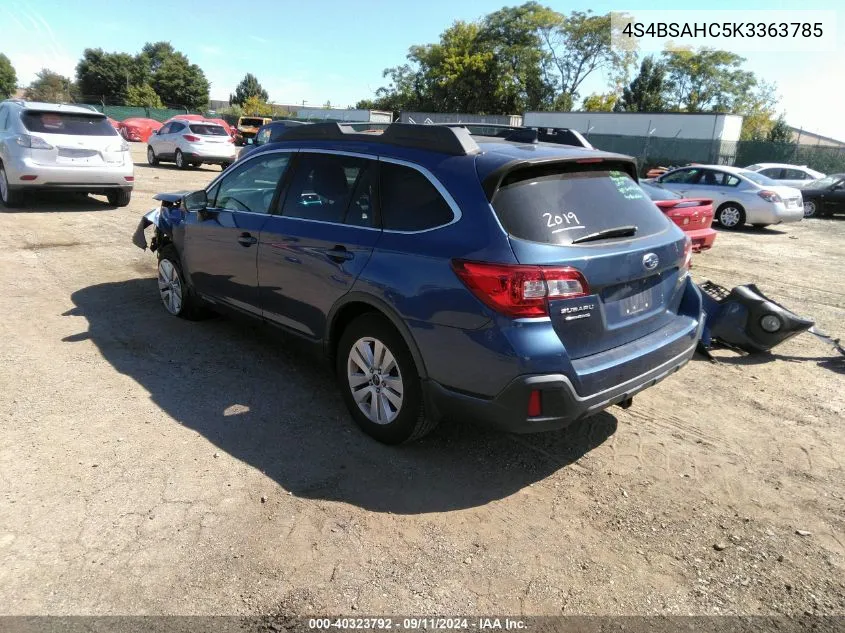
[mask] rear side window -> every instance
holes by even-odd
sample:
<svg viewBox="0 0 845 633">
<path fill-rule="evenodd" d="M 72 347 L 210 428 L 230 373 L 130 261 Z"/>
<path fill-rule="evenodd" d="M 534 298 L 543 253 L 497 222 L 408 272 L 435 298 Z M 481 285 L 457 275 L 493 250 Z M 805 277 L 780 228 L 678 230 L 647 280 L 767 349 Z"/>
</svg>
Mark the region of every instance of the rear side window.
<svg viewBox="0 0 845 633">
<path fill-rule="evenodd" d="M 657 233 L 667 228 L 667 220 L 633 179 L 626 172 L 601 169 L 549 172 L 558 168 L 538 168 L 521 170 L 508 176 L 493 198 L 492 205 L 505 230 L 513 237 L 546 244 L 567 245 L 580 238 L 605 230 L 629 226 L 636 226 L 636 238 Z"/>
<path fill-rule="evenodd" d="M 214 136 L 228 136 L 224 128 L 218 125 L 202 124 L 189 124 L 190 131 L 196 134 Z"/>
<path fill-rule="evenodd" d="M 438 227 L 452 222 L 454 215 L 451 208 L 435 186 L 420 171 L 404 166 L 382 161 L 380 170 L 381 174 L 380 205 L 383 229 L 401 231 L 418 231 Z"/>
<path fill-rule="evenodd" d="M 116 136 L 117 132 L 104 116 L 59 112 L 47 112 L 27 111 L 22 115 L 21 120 L 28 131 L 39 133 L 90 136 Z"/>
</svg>

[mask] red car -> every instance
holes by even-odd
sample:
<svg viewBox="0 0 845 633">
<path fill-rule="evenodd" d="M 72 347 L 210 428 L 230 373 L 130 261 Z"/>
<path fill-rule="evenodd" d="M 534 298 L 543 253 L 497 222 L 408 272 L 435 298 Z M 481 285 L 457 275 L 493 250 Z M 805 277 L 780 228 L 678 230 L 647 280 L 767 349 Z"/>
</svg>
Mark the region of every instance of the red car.
<svg viewBox="0 0 845 633">
<path fill-rule="evenodd" d="M 640 182 L 640 186 L 657 206 L 662 211 L 689 236 L 692 241 L 693 252 L 698 252 L 711 248 L 715 240 L 716 232 L 711 226 L 714 215 L 712 200 L 699 198 L 686 198 L 676 193 L 663 188 L 660 184 L 653 182 Z"/>
<path fill-rule="evenodd" d="M 153 133 L 162 127 L 162 123 L 153 119 L 143 118 L 136 118 L 132 117 L 123 121 L 119 130 L 122 136 L 129 141 L 146 142 Z"/>
</svg>

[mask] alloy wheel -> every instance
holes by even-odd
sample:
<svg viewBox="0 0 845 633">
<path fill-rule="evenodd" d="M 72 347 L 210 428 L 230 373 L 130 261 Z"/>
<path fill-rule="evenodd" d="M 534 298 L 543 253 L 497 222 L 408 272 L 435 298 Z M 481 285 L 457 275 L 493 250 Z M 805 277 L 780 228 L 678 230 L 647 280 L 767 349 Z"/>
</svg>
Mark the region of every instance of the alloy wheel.
<svg viewBox="0 0 845 633">
<path fill-rule="evenodd" d="M 182 308 L 182 284 L 178 270 L 174 264 L 168 259 L 163 259 L 159 262 L 158 269 L 158 283 L 161 299 L 166 309 L 173 315 L 179 315 Z"/>
<path fill-rule="evenodd" d="M 371 422 L 382 425 L 389 424 L 395 420 L 402 408 L 404 389 L 403 379 L 394 355 L 381 340 L 371 337 L 362 337 L 350 349 L 347 361 L 347 379 L 353 398 L 362 412 Z"/>
<path fill-rule="evenodd" d="M 726 207 L 719 212 L 719 220 L 721 225 L 727 228 L 732 228 L 738 225 L 740 221 L 740 211 L 735 207 Z"/>
<path fill-rule="evenodd" d="M 815 216 L 817 210 L 816 207 L 816 203 L 812 201 L 804 201 L 804 217 L 807 218 Z"/>
</svg>

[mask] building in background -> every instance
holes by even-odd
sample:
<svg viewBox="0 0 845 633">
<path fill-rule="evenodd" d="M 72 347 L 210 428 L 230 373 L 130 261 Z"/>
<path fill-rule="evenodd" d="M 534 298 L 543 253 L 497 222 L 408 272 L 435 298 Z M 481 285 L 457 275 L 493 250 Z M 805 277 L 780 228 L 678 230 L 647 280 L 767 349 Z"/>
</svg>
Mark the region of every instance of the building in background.
<svg viewBox="0 0 845 633">
<path fill-rule="evenodd" d="M 841 141 L 804 130 L 800 128 L 790 127 L 793 134 L 793 141 L 801 145 L 806 145 L 824 147 L 830 147 L 845 148 L 845 141 Z"/>
</svg>

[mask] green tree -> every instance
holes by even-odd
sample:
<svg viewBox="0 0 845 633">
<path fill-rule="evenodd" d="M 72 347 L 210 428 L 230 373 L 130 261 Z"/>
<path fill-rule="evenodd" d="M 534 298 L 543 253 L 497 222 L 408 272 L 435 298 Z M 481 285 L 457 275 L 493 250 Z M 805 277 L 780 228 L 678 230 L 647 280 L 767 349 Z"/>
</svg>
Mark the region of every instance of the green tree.
<svg viewBox="0 0 845 633">
<path fill-rule="evenodd" d="M 794 134 L 791 128 L 786 122 L 783 115 L 780 115 L 775 121 L 768 133 L 766 140 L 776 143 L 795 143 Z"/>
<path fill-rule="evenodd" d="M 243 105 L 246 100 L 250 97 L 256 96 L 262 101 L 266 102 L 269 98 L 267 91 L 265 91 L 255 76 L 248 72 L 235 89 L 235 93 L 231 95 L 229 100 L 231 104 Z"/>
<path fill-rule="evenodd" d="M 754 74 L 741 68 L 746 59 L 732 52 L 703 48 L 698 50 L 667 51 L 663 53 L 667 72 L 667 98 L 674 109 L 689 112 L 734 112 L 745 97 L 757 84 Z"/>
<path fill-rule="evenodd" d="M 582 111 L 593 112 L 613 112 L 614 106 L 618 99 L 617 95 L 612 93 L 608 94 L 596 94 L 594 93 L 585 99 L 582 106 Z"/>
<path fill-rule="evenodd" d="M 74 101 L 78 93 L 76 86 L 70 79 L 48 69 L 43 69 L 36 74 L 36 78 L 25 91 L 25 96 L 26 100 L 57 103 Z"/>
<path fill-rule="evenodd" d="M 188 58 L 181 53 L 176 52 L 158 65 L 153 75 L 152 86 L 165 104 L 183 106 L 189 109 L 203 109 L 209 103 L 209 84 L 203 71 L 196 64 L 190 64 Z"/>
<path fill-rule="evenodd" d="M 148 84 L 130 86 L 127 92 L 125 102 L 127 106 L 131 106 L 153 108 L 163 108 L 164 104 L 153 88 Z"/>
<path fill-rule="evenodd" d="M 136 84 L 141 85 L 147 82 L 150 76 L 149 70 L 139 58 L 125 53 L 107 53 L 100 49 L 89 49 L 84 50 L 82 58 L 76 66 L 77 84 L 81 93 L 85 97 L 108 100 L 121 103 L 126 100 L 129 87 Z"/>
<path fill-rule="evenodd" d="M 666 108 L 664 94 L 666 89 L 665 82 L 665 67 L 662 63 L 655 61 L 654 56 L 646 56 L 641 63 L 639 73 L 628 86 L 623 88 L 621 97 L 614 106 L 614 110 L 618 112 L 663 112 Z"/>
<path fill-rule="evenodd" d="M 245 102 L 240 106 L 244 115 L 271 116 L 272 114 L 272 106 L 258 96 L 254 95 L 245 100 Z"/>
<path fill-rule="evenodd" d="M 594 15 L 590 12 L 573 11 L 568 17 L 561 14 L 547 16 L 546 23 L 539 30 L 544 46 L 550 57 L 553 69 L 556 73 L 557 95 L 557 103 L 564 105 L 573 103 L 579 95 L 579 90 L 586 78 L 597 71 L 603 71 L 616 78 L 616 82 L 620 84 L 637 57 L 633 50 L 618 50 L 610 46 L 611 24 L 610 15 Z"/>
<path fill-rule="evenodd" d="M 743 115 L 743 121 L 740 136 L 740 140 L 762 141 L 766 139 L 775 122 L 775 118 L 778 99 L 774 85 L 764 82 L 759 82 L 736 102 L 734 112 Z"/>
<path fill-rule="evenodd" d="M 150 72 L 154 74 L 161 68 L 165 61 L 178 54 L 172 45 L 169 42 L 162 41 L 154 43 L 146 43 L 143 47 L 141 53 L 137 56 L 145 67 L 149 68 Z"/>
<path fill-rule="evenodd" d="M 17 76 L 15 70 L 8 57 L 4 54 L 0 53 L 0 99 L 5 99 L 14 95 L 17 83 Z"/>
</svg>

